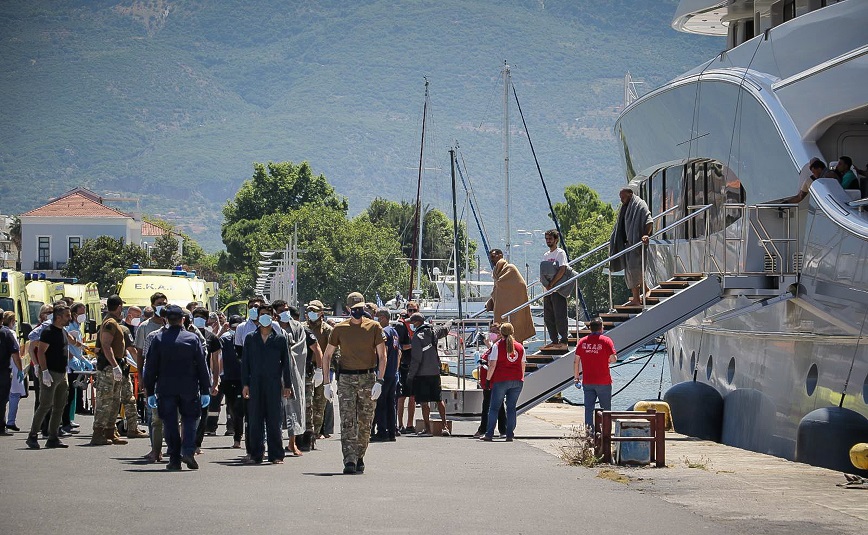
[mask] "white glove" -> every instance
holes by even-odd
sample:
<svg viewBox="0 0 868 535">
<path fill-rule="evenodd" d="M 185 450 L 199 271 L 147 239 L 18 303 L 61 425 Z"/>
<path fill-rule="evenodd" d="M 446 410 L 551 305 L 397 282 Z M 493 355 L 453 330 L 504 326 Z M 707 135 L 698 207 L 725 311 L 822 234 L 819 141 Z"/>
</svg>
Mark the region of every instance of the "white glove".
<svg viewBox="0 0 868 535">
<path fill-rule="evenodd" d="M 115 366 L 112 370 L 113 375 L 113 379 L 118 382 L 122 380 L 123 378 L 123 374 L 121 369 L 119 366 Z"/>
<path fill-rule="evenodd" d="M 371 394 L 371 399 L 373 400 L 377 400 L 380 396 L 382 392 L 382 385 L 379 381 L 372 387 Z"/>
<path fill-rule="evenodd" d="M 42 383 L 47 387 L 51 387 L 52 385 L 52 378 L 50 374 L 49 370 L 43 370 L 41 375 L 42 379 Z"/>
<path fill-rule="evenodd" d="M 323 384 L 324 380 L 323 375 L 323 370 L 320 368 L 316 368 L 314 372 L 313 379 L 313 384 L 314 388 L 318 388 L 319 386 Z"/>
<path fill-rule="evenodd" d="M 329 383 L 324 385 L 324 396 L 326 400 L 332 401 L 334 397 L 334 394 L 333 389 L 334 391 L 333 383 Z"/>
<path fill-rule="evenodd" d="M 444 325 L 444 327 L 448 330 L 450 330 L 452 327 L 454 323 L 452 319 L 449 319 Z"/>
</svg>

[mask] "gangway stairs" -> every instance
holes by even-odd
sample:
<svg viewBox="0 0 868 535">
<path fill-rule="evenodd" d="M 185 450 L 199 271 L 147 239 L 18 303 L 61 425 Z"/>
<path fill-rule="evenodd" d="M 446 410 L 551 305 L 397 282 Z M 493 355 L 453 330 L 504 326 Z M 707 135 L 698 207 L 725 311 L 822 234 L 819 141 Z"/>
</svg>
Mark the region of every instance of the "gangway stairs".
<svg viewBox="0 0 868 535">
<path fill-rule="evenodd" d="M 675 326 L 704 311 L 721 300 L 723 295 L 723 282 L 720 276 L 712 274 L 682 273 L 674 276 L 651 290 L 645 300 L 645 306 L 615 306 L 614 312 L 600 315 L 606 326 L 606 335 L 612 339 L 619 354 L 630 353 Z M 530 357 L 537 368 L 526 375 L 523 388 L 517 404 L 518 414 L 523 413 L 573 385 L 574 350 L 570 350 L 559 356 L 555 355 L 549 363 L 545 364 L 545 357 L 540 352 Z M 465 398 L 459 403 L 447 403 L 449 412 L 454 416 L 465 417 L 478 417 L 481 410 L 481 391 L 468 390 L 454 395 L 463 394 Z M 584 336 L 588 331 L 578 331 L 578 337 Z M 480 398 L 477 405 L 475 397 Z"/>
</svg>

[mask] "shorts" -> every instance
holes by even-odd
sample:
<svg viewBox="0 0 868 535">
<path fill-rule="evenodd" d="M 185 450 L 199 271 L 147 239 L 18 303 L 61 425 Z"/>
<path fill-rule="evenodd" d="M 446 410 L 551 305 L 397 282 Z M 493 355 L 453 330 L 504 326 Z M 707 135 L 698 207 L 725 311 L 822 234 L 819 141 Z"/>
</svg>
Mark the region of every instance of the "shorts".
<svg viewBox="0 0 868 535">
<path fill-rule="evenodd" d="M 413 395 L 412 389 L 412 385 L 407 384 L 407 374 L 409 373 L 409 369 L 399 369 L 398 378 L 397 393 L 397 397 L 409 397 Z"/>
<path fill-rule="evenodd" d="M 414 378 L 412 386 L 413 394 L 417 403 L 437 402 L 441 401 L 441 380 L 439 375 L 434 376 L 418 376 Z"/>
</svg>

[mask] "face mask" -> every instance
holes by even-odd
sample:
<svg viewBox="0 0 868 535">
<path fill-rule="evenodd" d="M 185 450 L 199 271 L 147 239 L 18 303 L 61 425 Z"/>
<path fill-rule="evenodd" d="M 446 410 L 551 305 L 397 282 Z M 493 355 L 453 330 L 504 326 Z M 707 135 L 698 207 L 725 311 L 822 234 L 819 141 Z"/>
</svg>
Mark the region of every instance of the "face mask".
<svg viewBox="0 0 868 535">
<path fill-rule="evenodd" d="M 135 327 L 140 325 L 141 322 L 141 318 L 133 318 L 131 321 L 131 325 Z"/>
<path fill-rule="evenodd" d="M 76 317 L 76 321 L 78 324 L 82 324 L 86 322 L 86 314 L 81 314 Z"/>
<path fill-rule="evenodd" d="M 258 318 L 258 308 L 252 308 L 248 310 L 248 319 L 253 320 L 257 320 Z"/>
<path fill-rule="evenodd" d="M 13 322 L 9 327 L 10 330 L 15 331 L 17 330 L 17 323 L 15 323 Z"/>
<path fill-rule="evenodd" d="M 315 322 L 319 320 L 319 312 L 310 311 L 307 314 L 308 321 Z"/>
<path fill-rule="evenodd" d="M 198 328 L 204 328 L 206 324 L 206 318 L 196 317 L 194 318 L 193 319 L 193 325 Z"/>
<path fill-rule="evenodd" d="M 269 327 L 272 323 L 272 318 L 269 314 L 265 314 L 258 318 L 260 325 L 264 327 Z"/>
<path fill-rule="evenodd" d="M 411 332 L 415 332 L 417 329 L 416 325 L 412 323 L 408 325 Z"/>
<path fill-rule="evenodd" d="M 491 332 L 490 334 L 489 332 L 489 339 L 492 343 L 493 342 L 497 341 L 500 337 L 499 333 L 495 333 Z"/>
<path fill-rule="evenodd" d="M 46 321 L 50 323 L 53 323 L 53 317 L 54 319 L 53 313 L 47 316 Z"/>
<path fill-rule="evenodd" d="M 291 316 L 289 312 L 288 311 L 284 311 L 280 313 L 279 318 L 281 322 L 287 323 L 291 320 Z"/>
<path fill-rule="evenodd" d="M 355 319 L 360 319 L 365 316 L 364 315 L 364 310 L 361 308 L 355 308 L 351 309 L 351 316 Z"/>
</svg>

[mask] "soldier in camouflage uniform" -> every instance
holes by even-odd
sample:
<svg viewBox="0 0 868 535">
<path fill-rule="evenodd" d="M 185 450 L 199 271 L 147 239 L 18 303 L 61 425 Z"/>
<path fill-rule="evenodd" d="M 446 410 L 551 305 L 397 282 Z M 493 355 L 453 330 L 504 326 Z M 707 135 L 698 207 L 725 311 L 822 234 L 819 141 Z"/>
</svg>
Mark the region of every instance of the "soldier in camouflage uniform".
<svg viewBox="0 0 868 535">
<path fill-rule="evenodd" d="M 326 400 L 324 394 L 324 374 L 329 374 L 330 369 L 324 369 L 321 356 L 327 347 L 332 328 L 323 318 L 324 306 L 320 300 L 314 300 L 306 305 L 307 320 L 305 326 L 317 339 L 320 351 L 320 358 L 318 359 L 309 352 L 309 364 L 305 378 L 305 388 L 306 430 L 299 447 L 304 451 L 315 448 L 315 442 L 323 423 Z M 339 350 L 336 350 L 333 360 L 339 359 Z"/>
<path fill-rule="evenodd" d="M 103 322 L 98 335 L 98 357 L 95 378 L 96 399 L 93 428 L 92 445 L 127 444 L 127 441 L 115 435 L 117 416 L 120 408 L 124 366 L 125 340 L 120 326 L 123 302 L 119 296 L 113 295 L 107 299 L 107 315 Z"/>
<path fill-rule="evenodd" d="M 341 348 L 338 395 L 341 419 L 341 440 L 345 474 L 363 473 L 365 469 L 364 457 L 369 442 L 376 401 L 381 394 L 386 363 L 385 341 L 382 328 L 378 322 L 364 316 L 364 297 L 356 291 L 347 296 L 347 304 L 351 312 L 351 318 L 335 326 L 331 333 L 324 357 L 323 367 L 327 370 L 336 348 Z M 333 387 L 329 382 L 324 389 L 324 396 L 330 400 L 334 396 Z"/>
</svg>

